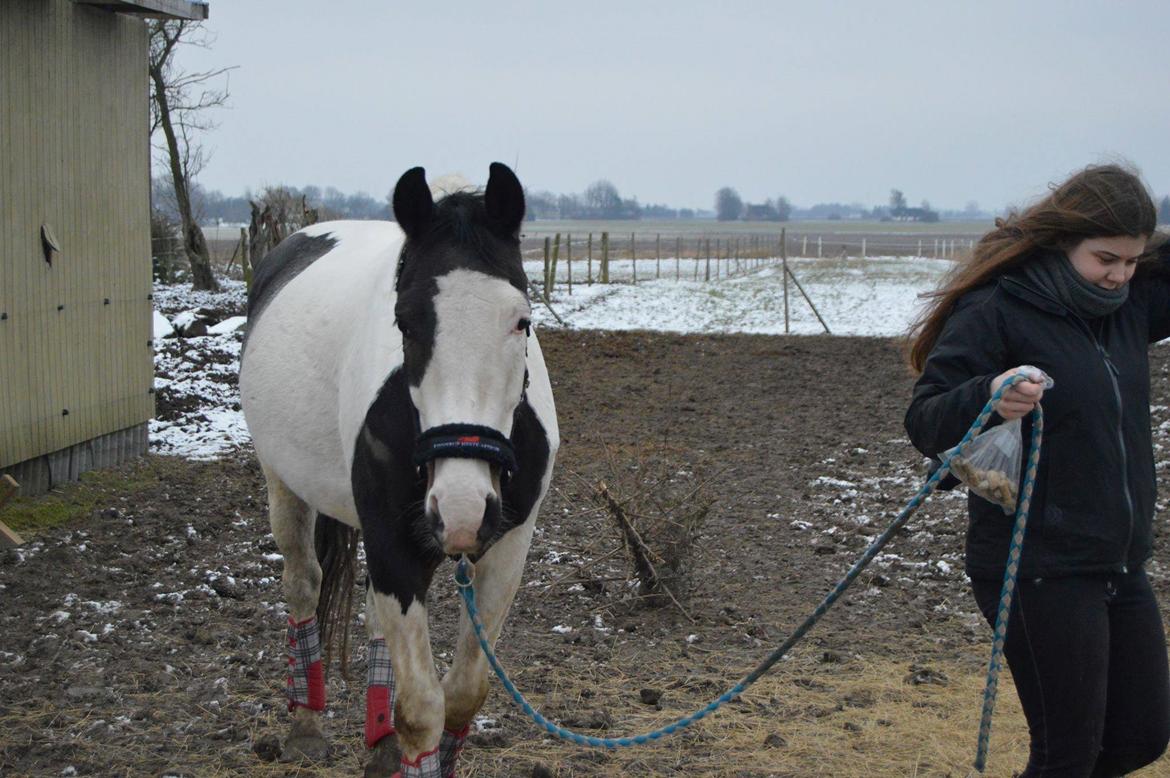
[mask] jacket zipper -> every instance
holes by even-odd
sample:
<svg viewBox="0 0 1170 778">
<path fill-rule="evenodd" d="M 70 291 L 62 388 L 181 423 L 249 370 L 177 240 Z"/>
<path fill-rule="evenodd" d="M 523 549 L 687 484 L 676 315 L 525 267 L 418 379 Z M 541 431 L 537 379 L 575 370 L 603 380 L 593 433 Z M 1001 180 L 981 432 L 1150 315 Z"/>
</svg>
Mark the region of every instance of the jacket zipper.
<svg viewBox="0 0 1170 778">
<path fill-rule="evenodd" d="M 1119 371 L 1109 357 L 1108 353 L 1094 337 L 1097 348 L 1106 366 L 1110 376 L 1119 413 L 1119 418 L 1117 430 L 1120 447 L 1123 482 L 1123 492 L 1126 501 L 1128 516 L 1128 531 L 1125 549 L 1125 555 L 1120 572 L 1124 574 L 1128 572 L 1127 563 L 1132 542 L 1134 523 L 1134 515 L 1132 498 L 1129 485 L 1128 472 L 1128 456 L 1125 448 L 1124 433 L 1122 426 L 1124 418 L 1122 398 L 1118 381 Z"/>
<path fill-rule="evenodd" d="M 1128 573 L 1128 561 L 1134 528 L 1134 513 L 1128 475 L 1128 457 L 1125 446 L 1123 425 L 1124 417 L 1124 407 L 1118 379 L 1119 371 L 1093 331 L 1081 318 L 1058 301 L 1042 293 L 1041 296 L 1063 308 L 1072 319 L 1077 322 L 1090 338 L 1102 359 L 1110 378 L 1119 415 L 1117 428 L 1123 483 L 1123 492 L 1127 508 L 1128 528 L 1126 544 L 1120 570 L 1122 574 Z M 1041 294 L 1029 286 L 1014 279 L 1003 279 L 1024 287 L 1033 293 Z"/>
</svg>

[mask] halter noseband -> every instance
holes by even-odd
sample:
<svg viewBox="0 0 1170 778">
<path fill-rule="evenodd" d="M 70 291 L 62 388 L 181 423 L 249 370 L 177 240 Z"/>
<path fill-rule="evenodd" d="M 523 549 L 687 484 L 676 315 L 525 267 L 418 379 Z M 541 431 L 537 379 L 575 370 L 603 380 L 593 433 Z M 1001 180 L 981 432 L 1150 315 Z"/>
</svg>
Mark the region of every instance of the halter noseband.
<svg viewBox="0 0 1170 778">
<path fill-rule="evenodd" d="M 430 428 L 416 437 L 413 459 L 414 464 L 420 468 L 436 458 L 471 458 L 484 460 L 499 465 L 503 473 L 510 475 L 518 471 L 516 455 L 509 439 L 497 430 L 486 426 L 463 423 L 453 423 Z"/>
</svg>

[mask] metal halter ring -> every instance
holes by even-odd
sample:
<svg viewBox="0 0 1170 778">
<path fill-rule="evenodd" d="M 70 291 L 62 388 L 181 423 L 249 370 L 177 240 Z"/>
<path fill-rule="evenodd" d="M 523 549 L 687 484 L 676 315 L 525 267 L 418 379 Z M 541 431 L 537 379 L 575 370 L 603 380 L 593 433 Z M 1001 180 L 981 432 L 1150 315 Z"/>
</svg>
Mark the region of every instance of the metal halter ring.
<svg viewBox="0 0 1170 778">
<path fill-rule="evenodd" d="M 466 554 L 462 554 L 458 563 L 457 573 L 455 580 L 457 586 L 464 589 L 472 587 L 475 579 L 475 565 Z"/>
</svg>

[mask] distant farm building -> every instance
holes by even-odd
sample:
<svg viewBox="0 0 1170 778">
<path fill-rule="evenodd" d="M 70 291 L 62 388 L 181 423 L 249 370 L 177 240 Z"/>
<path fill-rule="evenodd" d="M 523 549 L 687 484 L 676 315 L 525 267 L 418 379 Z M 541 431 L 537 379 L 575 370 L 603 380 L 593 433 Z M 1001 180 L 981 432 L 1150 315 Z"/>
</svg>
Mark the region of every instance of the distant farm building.
<svg viewBox="0 0 1170 778">
<path fill-rule="evenodd" d="M 154 410 L 151 328 L 150 163 L 147 18 L 206 19 L 208 6 L 183 0 L 97 1 L 87 0 L 3 0 L 0 4 L 0 256 L 0 472 L 15 476 L 26 494 L 42 492 L 91 468 L 115 464 L 146 452 L 148 422 Z"/>
</svg>

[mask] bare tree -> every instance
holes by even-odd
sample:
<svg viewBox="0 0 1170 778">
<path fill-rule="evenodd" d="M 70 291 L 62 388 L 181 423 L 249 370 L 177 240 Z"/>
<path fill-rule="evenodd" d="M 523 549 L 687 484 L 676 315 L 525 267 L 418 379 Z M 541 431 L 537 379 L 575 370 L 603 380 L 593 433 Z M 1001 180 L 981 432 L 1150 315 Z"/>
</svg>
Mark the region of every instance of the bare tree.
<svg viewBox="0 0 1170 778">
<path fill-rule="evenodd" d="M 744 210 L 744 203 L 736 190 L 730 187 L 723 187 L 716 192 L 715 199 L 715 207 L 718 221 L 732 221 L 740 219 Z"/>
<path fill-rule="evenodd" d="M 200 72 L 185 72 L 175 64 L 175 54 L 180 45 L 208 47 L 211 42 L 202 26 L 192 22 L 151 20 L 149 24 L 149 74 L 150 80 L 151 136 L 161 129 L 163 141 L 160 151 L 165 153 L 174 192 L 176 209 L 181 225 L 183 247 L 191 268 L 193 289 L 216 290 L 218 285 L 211 268 L 208 246 L 196 219 L 191 199 L 191 181 L 200 171 L 205 161 L 202 148 L 195 138 L 196 133 L 214 128 L 207 110 L 225 105 L 228 95 L 226 82 L 222 90 L 211 87 L 233 67 Z"/>
</svg>

